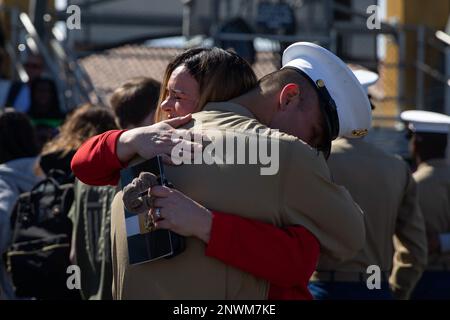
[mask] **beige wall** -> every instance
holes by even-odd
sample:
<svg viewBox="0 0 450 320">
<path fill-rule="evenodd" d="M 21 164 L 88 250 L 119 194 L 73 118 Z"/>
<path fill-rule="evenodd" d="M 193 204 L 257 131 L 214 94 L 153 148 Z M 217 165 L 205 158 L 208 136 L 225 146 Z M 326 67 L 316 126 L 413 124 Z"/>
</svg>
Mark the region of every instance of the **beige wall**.
<svg viewBox="0 0 450 320">
<path fill-rule="evenodd" d="M 388 17 L 397 17 L 400 24 L 417 25 L 422 24 L 433 29 L 445 29 L 450 12 L 450 1 L 434 0 L 388 0 L 387 5 L 387 13 Z M 411 64 L 415 62 L 417 57 L 417 37 L 416 32 L 408 32 L 406 38 L 406 63 Z M 412 98 L 416 95 L 416 72 L 414 68 L 409 68 L 406 70 L 405 83 L 405 94 Z M 432 48 L 428 46 L 426 49 L 426 63 L 435 68 L 439 67 L 438 66 L 437 52 Z M 396 50 L 395 45 L 388 45 L 388 62 L 392 62 L 397 63 Z M 411 108 L 415 107 L 413 103 L 407 103 L 406 108 Z M 396 73 L 389 75 L 395 77 Z"/>
<path fill-rule="evenodd" d="M 123 14 L 138 15 L 177 16 L 181 19 L 183 11 L 182 1 L 178 0 L 126 0 L 122 1 L 113 1 L 109 3 L 100 4 L 92 7 L 91 12 L 97 14 Z M 77 41 L 81 40 L 86 37 L 87 32 L 91 41 L 98 44 L 119 42 L 130 38 L 144 36 L 151 34 L 156 34 L 160 32 L 164 32 L 168 28 L 153 26 L 149 27 L 141 26 L 122 26 L 100 25 L 94 25 L 88 32 L 83 26 L 83 10 L 81 13 L 81 22 L 82 30 L 78 31 L 74 30 L 70 31 Z M 194 20 L 194 24 L 201 20 L 201 16 L 209 16 L 210 4 L 211 0 L 196 0 L 198 13 Z"/>
</svg>

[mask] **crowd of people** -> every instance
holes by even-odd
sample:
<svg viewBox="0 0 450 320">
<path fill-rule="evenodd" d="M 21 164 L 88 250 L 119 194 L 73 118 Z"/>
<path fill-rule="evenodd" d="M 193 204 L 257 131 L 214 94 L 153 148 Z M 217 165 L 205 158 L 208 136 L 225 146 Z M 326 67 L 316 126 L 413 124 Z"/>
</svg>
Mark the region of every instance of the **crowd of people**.
<svg viewBox="0 0 450 320">
<path fill-rule="evenodd" d="M 36 130 L 38 147 L 42 148 L 44 144 L 58 132 L 58 126 L 61 125 L 65 115 L 61 107 L 57 89 L 55 81 L 45 72 L 44 59 L 39 55 L 30 53 L 27 58 L 24 64 L 24 68 L 28 78 L 28 82 L 16 81 L 12 81 L 4 79 L 0 79 L 0 105 L 4 107 L 11 107 L 28 115 Z"/>
<path fill-rule="evenodd" d="M 424 112 L 403 113 L 402 117 L 410 126 L 412 155 L 415 162 L 414 173 L 405 161 L 365 141 L 364 137 L 370 129 L 372 104 L 365 89 L 375 81 L 371 72 L 351 69 L 333 53 L 315 44 L 300 42 L 287 47 L 282 58 L 282 68 L 258 80 L 250 65 L 236 53 L 218 48 L 190 48 L 172 59 L 161 83 L 149 77 L 131 79 L 115 90 L 110 99 L 111 108 L 85 104 L 64 117 L 59 108 L 56 88 L 53 82 L 38 75 L 8 95 L 0 112 L 0 297 L 16 299 L 15 285 L 5 259 L 12 240 L 11 218 L 17 199 L 40 181 L 59 172 L 62 183 L 74 183 L 74 198 L 69 215 L 71 222 L 70 261 L 81 269 L 80 298 L 85 299 L 391 299 L 450 299 L 450 166 L 446 157 L 447 137 L 450 126 L 450 116 Z M 271 175 L 260 175 L 261 163 L 173 164 L 173 148 L 182 143 L 186 151 L 205 148 L 185 134 L 200 128 L 206 137 L 209 131 L 221 131 L 225 136 L 231 132 L 247 146 L 252 137 L 278 141 L 279 171 Z M 170 259 L 160 259 L 136 265 L 129 262 L 135 228 L 138 235 L 167 229 L 185 238 L 185 247 L 180 254 Z M 165 172 L 173 187 L 159 185 L 154 174 L 140 175 L 122 190 L 120 170 L 158 155 L 165 162 Z M 39 140 L 36 130 L 40 119 L 59 119 L 64 121 L 52 135 Z M 152 223 L 150 229 L 142 229 L 137 219 L 124 212 L 135 208 Z M 374 266 L 380 271 L 374 283 L 369 269 Z M 35 61 L 28 66 L 37 72 L 38 58 L 31 56 Z M 174 140 L 173 135 L 187 138 Z"/>
</svg>

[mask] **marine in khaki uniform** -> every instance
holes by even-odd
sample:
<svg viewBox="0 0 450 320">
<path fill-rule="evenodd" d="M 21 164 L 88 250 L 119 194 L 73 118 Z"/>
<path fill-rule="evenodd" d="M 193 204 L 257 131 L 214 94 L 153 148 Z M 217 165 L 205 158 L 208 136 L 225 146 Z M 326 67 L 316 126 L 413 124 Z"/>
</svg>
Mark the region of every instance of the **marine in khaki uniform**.
<svg viewBox="0 0 450 320">
<path fill-rule="evenodd" d="M 442 114 L 424 111 L 406 111 L 401 114 L 401 118 L 409 123 L 409 127 L 413 133 L 411 144 L 413 157 L 417 165 L 417 169 L 413 175 L 418 187 L 419 203 L 425 219 L 429 249 L 428 264 L 424 273 L 412 295 L 412 299 L 450 299 L 450 163 L 446 155 L 446 148 L 448 148 L 448 137 L 450 125 L 450 117 Z"/>
<path fill-rule="evenodd" d="M 410 293 L 425 267 L 427 255 L 426 238 L 423 217 L 418 206 L 416 195 L 416 187 L 409 170 L 407 163 L 386 153 L 373 145 L 363 140 L 348 139 L 344 138 L 333 143 L 332 152 L 328 163 L 334 181 L 346 187 L 365 213 L 366 235 L 366 245 L 354 258 L 341 263 L 322 255 L 317 271 L 313 276 L 310 288 L 315 298 L 322 299 L 390 299 L 388 281 L 389 279 L 395 297 L 403 299 L 408 298 Z M 381 271 L 381 289 L 368 290 L 366 279 L 372 274 L 366 272 L 369 265 L 379 266 Z M 393 234 L 395 240 L 394 245 L 392 241 Z"/>
<path fill-rule="evenodd" d="M 345 186 L 365 213 L 366 245 L 354 258 L 340 263 L 324 254 L 321 258 L 317 270 L 313 275 L 309 288 L 316 299 L 388 299 L 392 297 L 389 287 L 389 282 L 395 298 L 406 299 L 421 275 L 426 263 L 427 253 L 425 227 L 416 196 L 416 186 L 406 162 L 387 153 L 363 139 L 354 139 L 342 138 L 333 142 L 331 155 L 328 161 L 332 177 L 336 183 Z M 378 266 L 381 271 L 381 287 L 370 290 L 367 285 L 367 279 L 373 272 L 367 272 L 367 268 L 372 265 Z M 378 80 L 376 73 L 364 70 L 353 71 L 361 84 L 367 88 Z"/>
<path fill-rule="evenodd" d="M 176 188 L 211 210 L 233 213 L 245 217 L 271 223 L 279 227 L 290 225 L 302 225 L 315 235 L 321 245 L 321 251 L 338 260 L 351 258 L 363 245 L 365 238 L 363 215 L 359 207 L 344 188 L 332 183 L 324 157 L 316 150 L 297 138 L 270 129 L 256 120 L 248 108 L 236 103 L 209 103 L 203 111 L 193 114 L 195 128 L 201 124 L 202 128 L 223 131 L 231 128 L 239 138 L 246 138 L 246 147 L 251 136 L 264 137 L 277 140 L 279 150 L 279 169 L 275 175 L 261 175 L 261 164 L 238 164 L 187 165 L 166 168 L 166 175 Z M 111 219 L 114 281 L 113 294 L 116 299 L 267 299 L 268 283 L 247 273 L 205 256 L 205 243 L 193 237 L 187 238 L 186 251 L 171 259 L 130 266 L 128 260 L 126 229 L 123 212 L 123 204 L 120 192 L 114 199 Z M 321 90 L 329 90 L 326 103 L 333 104 L 333 110 L 339 114 L 339 133 L 360 135 L 366 133 L 370 123 L 370 105 L 363 89 L 342 61 L 324 49 L 312 44 L 296 44 L 286 50 L 283 59 L 283 66 L 301 71 Z"/>
</svg>

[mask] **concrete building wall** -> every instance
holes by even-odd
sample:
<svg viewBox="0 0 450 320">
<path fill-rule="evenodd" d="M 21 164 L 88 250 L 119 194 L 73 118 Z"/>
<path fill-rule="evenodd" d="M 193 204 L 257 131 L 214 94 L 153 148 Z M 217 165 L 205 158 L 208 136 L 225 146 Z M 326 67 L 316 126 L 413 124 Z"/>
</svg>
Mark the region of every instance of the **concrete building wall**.
<svg viewBox="0 0 450 320">
<path fill-rule="evenodd" d="M 82 9 L 81 16 L 82 29 L 70 31 L 75 41 L 80 42 L 86 42 L 98 44 L 123 42 L 128 39 L 168 33 L 181 32 L 183 9 L 182 1 L 178 0 L 123 0 L 102 3 L 86 9 Z M 131 16 L 136 16 L 142 18 L 156 16 L 163 18 L 167 16 L 168 20 L 178 19 L 180 23 L 172 26 L 154 25 L 149 26 L 139 25 L 120 25 L 119 20 L 117 25 L 95 23 L 93 24 L 83 23 L 83 13 L 98 15 Z M 193 27 L 197 33 L 203 31 L 200 24 L 209 14 L 210 5 L 211 1 L 205 0 L 197 0 L 196 10 L 197 14 L 193 19 L 194 23 Z M 79 4 L 83 2 L 79 0 L 69 1 L 69 4 Z"/>
</svg>

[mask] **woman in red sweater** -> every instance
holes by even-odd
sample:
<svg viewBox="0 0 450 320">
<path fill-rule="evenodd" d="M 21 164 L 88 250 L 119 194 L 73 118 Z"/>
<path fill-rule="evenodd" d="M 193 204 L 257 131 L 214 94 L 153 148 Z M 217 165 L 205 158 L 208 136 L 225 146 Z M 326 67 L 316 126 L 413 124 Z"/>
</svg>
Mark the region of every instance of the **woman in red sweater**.
<svg viewBox="0 0 450 320">
<path fill-rule="evenodd" d="M 136 128 L 126 131 L 110 131 L 89 140 L 79 149 L 72 161 L 72 169 L 77 177 L 83 182 L 94 185 L 117 184 L 120 170 L 137 154 L 145 158 L 150 158 L 158 154 L 166 154 L 163 159 L 170 163 L 169 155 L 174 144 L 170 139 L 174 127 L 181 125 L 191 120 L 189 114 L 201 110 L 208 101 L 224 101 L 241 94 L 256 84 L 256 78 L 250 67 L 237 55 L 216 48 L 214 49 L 194 49 L 179 56 L 168 66 L 163 82 L 159 108 L 157 114 L 157 121 L 166 118 L 172 119 L 147 127 Z M 226 213 L 212 212 L 176 190 L 163 187 L 154 187 L 151 191 L 153 196 L 159 198 L 158 204 L 163 219 L 157 223 L 157 227 L 169 229 L 186 236 L 194 236 L 204 241 L 207 245 L 205 254 L 270 282 L 269 299 L 312 299 L 306 285 L 317 264 L 319 253 L 319 243 L 309 231 L 301 226 L 292 226 L 282 229 L 272 225 Z M 222 79 L 216 75 L 221 74 L 219 66 L 226 72 L 228 82 L 225 87 Z M 228 61 L 218 66 L 210 61 Z M 210 83 L 221 83 L 220 87 Z M 211 63 L 198 63 L 207 60 Z M 199 65 L 208 66 L 202 69 Z M 180 119 L 175 116 L 185 116 Z"/>
</svg>

